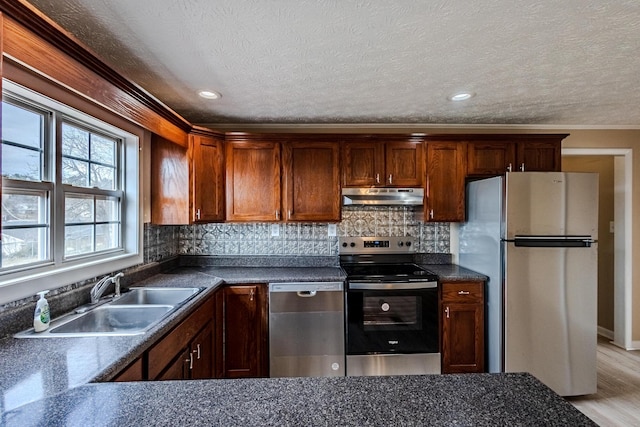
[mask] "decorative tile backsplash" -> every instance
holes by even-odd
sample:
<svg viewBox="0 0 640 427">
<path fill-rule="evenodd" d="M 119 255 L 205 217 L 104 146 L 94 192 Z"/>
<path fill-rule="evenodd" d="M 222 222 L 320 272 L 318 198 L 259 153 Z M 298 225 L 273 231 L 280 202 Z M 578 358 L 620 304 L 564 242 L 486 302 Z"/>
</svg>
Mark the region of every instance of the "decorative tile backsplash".
<svg viewBox="0 0 640 427">
<path fill-rule="evenodd" d="M 338 256 L 338 237 L 328 235 L 328 223 L 262 223 L 240 224 L 220 223 L 222 224 L 200 224 L 185 226 L 158 226 L 145 224 L 145 263 L 161 261 L 176 255 L 221 255 Z M 343 218 L 337 229 L 338 236 L 413 236 L 418 239 L 418 252 L 427 253 L 450 253 L 450 223 L 425 223 L 419 220 L 420 214 L 419 208 L 408 207 L 372 206 L 350 206 L 343 208 L 342 214 Z M 272 235 L 272 225 L 277 227 L 277 236 Z"/>
</svg>

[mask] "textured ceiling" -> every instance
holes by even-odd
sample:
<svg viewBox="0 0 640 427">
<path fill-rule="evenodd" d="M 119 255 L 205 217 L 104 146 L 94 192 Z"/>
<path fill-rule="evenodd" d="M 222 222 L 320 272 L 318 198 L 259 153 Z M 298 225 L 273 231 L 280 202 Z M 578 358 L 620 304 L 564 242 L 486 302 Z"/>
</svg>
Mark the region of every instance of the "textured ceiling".
<svg viewBox="0 0 640 427">
<path fill-rule="evenodd" d="M 370 123 L 586 125 L 640 127 L 640 0 L 552 0 L 530 1 L 496 0 L 353 1 L 341 0 L 140 0 L 29 0 L 33 4 L 94 51 L 103 60 L 193 123 Z M 470 101 L 453 103 L 447 97 L 463 89 L 477 94 Z M 197 92 L 204 88 L 221 92 L 222 98 L 213 102 L 198 98 Z"/>
</svg>

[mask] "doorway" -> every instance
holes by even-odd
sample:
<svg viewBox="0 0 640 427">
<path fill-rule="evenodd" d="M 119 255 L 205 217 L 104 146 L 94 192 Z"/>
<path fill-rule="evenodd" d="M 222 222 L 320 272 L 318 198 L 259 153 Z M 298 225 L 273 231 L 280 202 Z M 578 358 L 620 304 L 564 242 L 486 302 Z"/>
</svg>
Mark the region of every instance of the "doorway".
<svg viewBox="0 0 640 427">
<path fill-rule="evenodd" d="M 630 235 L 631 227 L 631 192 L 632 188 L 631 169 L 631 149 L 599 149 L 562 149 L 563 171 L 572 171 L 596 171 L 601 173 L 601 195 L 607 200 L 601 201 L 601 206 L 608 204 L 612 207 L 599 208 L 602 213 L 599 223 L 599 250 L 604 256 L 599 258 L 599 263 L 604 262 L 603 266 L 599 266 L 598 291 L 598 333 L 612 340 L 613 344 L 626 349 L 632 349 L 631 326 L 631 243 Z"/>
</svg>

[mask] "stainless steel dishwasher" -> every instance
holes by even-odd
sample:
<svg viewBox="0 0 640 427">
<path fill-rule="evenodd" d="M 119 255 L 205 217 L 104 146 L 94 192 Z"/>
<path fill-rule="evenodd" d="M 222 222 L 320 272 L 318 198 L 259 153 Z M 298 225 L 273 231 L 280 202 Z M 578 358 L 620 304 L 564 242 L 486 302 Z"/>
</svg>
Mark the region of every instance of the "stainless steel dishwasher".
<svg viewBox="0 0 640 427">
<path fill-rule="evenodd" d="M 344 305 L 343 282 L 302 282 L 300 283 L 269 283 L 269 333 L 270 377 L 278 377 L 345 376 Z"/>
</svg>

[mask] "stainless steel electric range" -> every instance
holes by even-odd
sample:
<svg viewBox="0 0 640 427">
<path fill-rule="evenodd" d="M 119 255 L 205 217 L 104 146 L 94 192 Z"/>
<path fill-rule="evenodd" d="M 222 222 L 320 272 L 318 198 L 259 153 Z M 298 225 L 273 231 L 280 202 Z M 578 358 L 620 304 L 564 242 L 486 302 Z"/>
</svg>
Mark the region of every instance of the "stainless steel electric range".
<svg viewBox="0 0 640 427">
<path fill-rule="evenodd" d="M 397 375 L 441 373 L 441 366 L 439 345 L 438 276 L 414 263 L 416 240 L 410 237 L 345 237 L 340 239 L 340 264 L 347 274 L 346 299 L 346 373 L 351 376 L 374 375 Z"/>
</svg>

